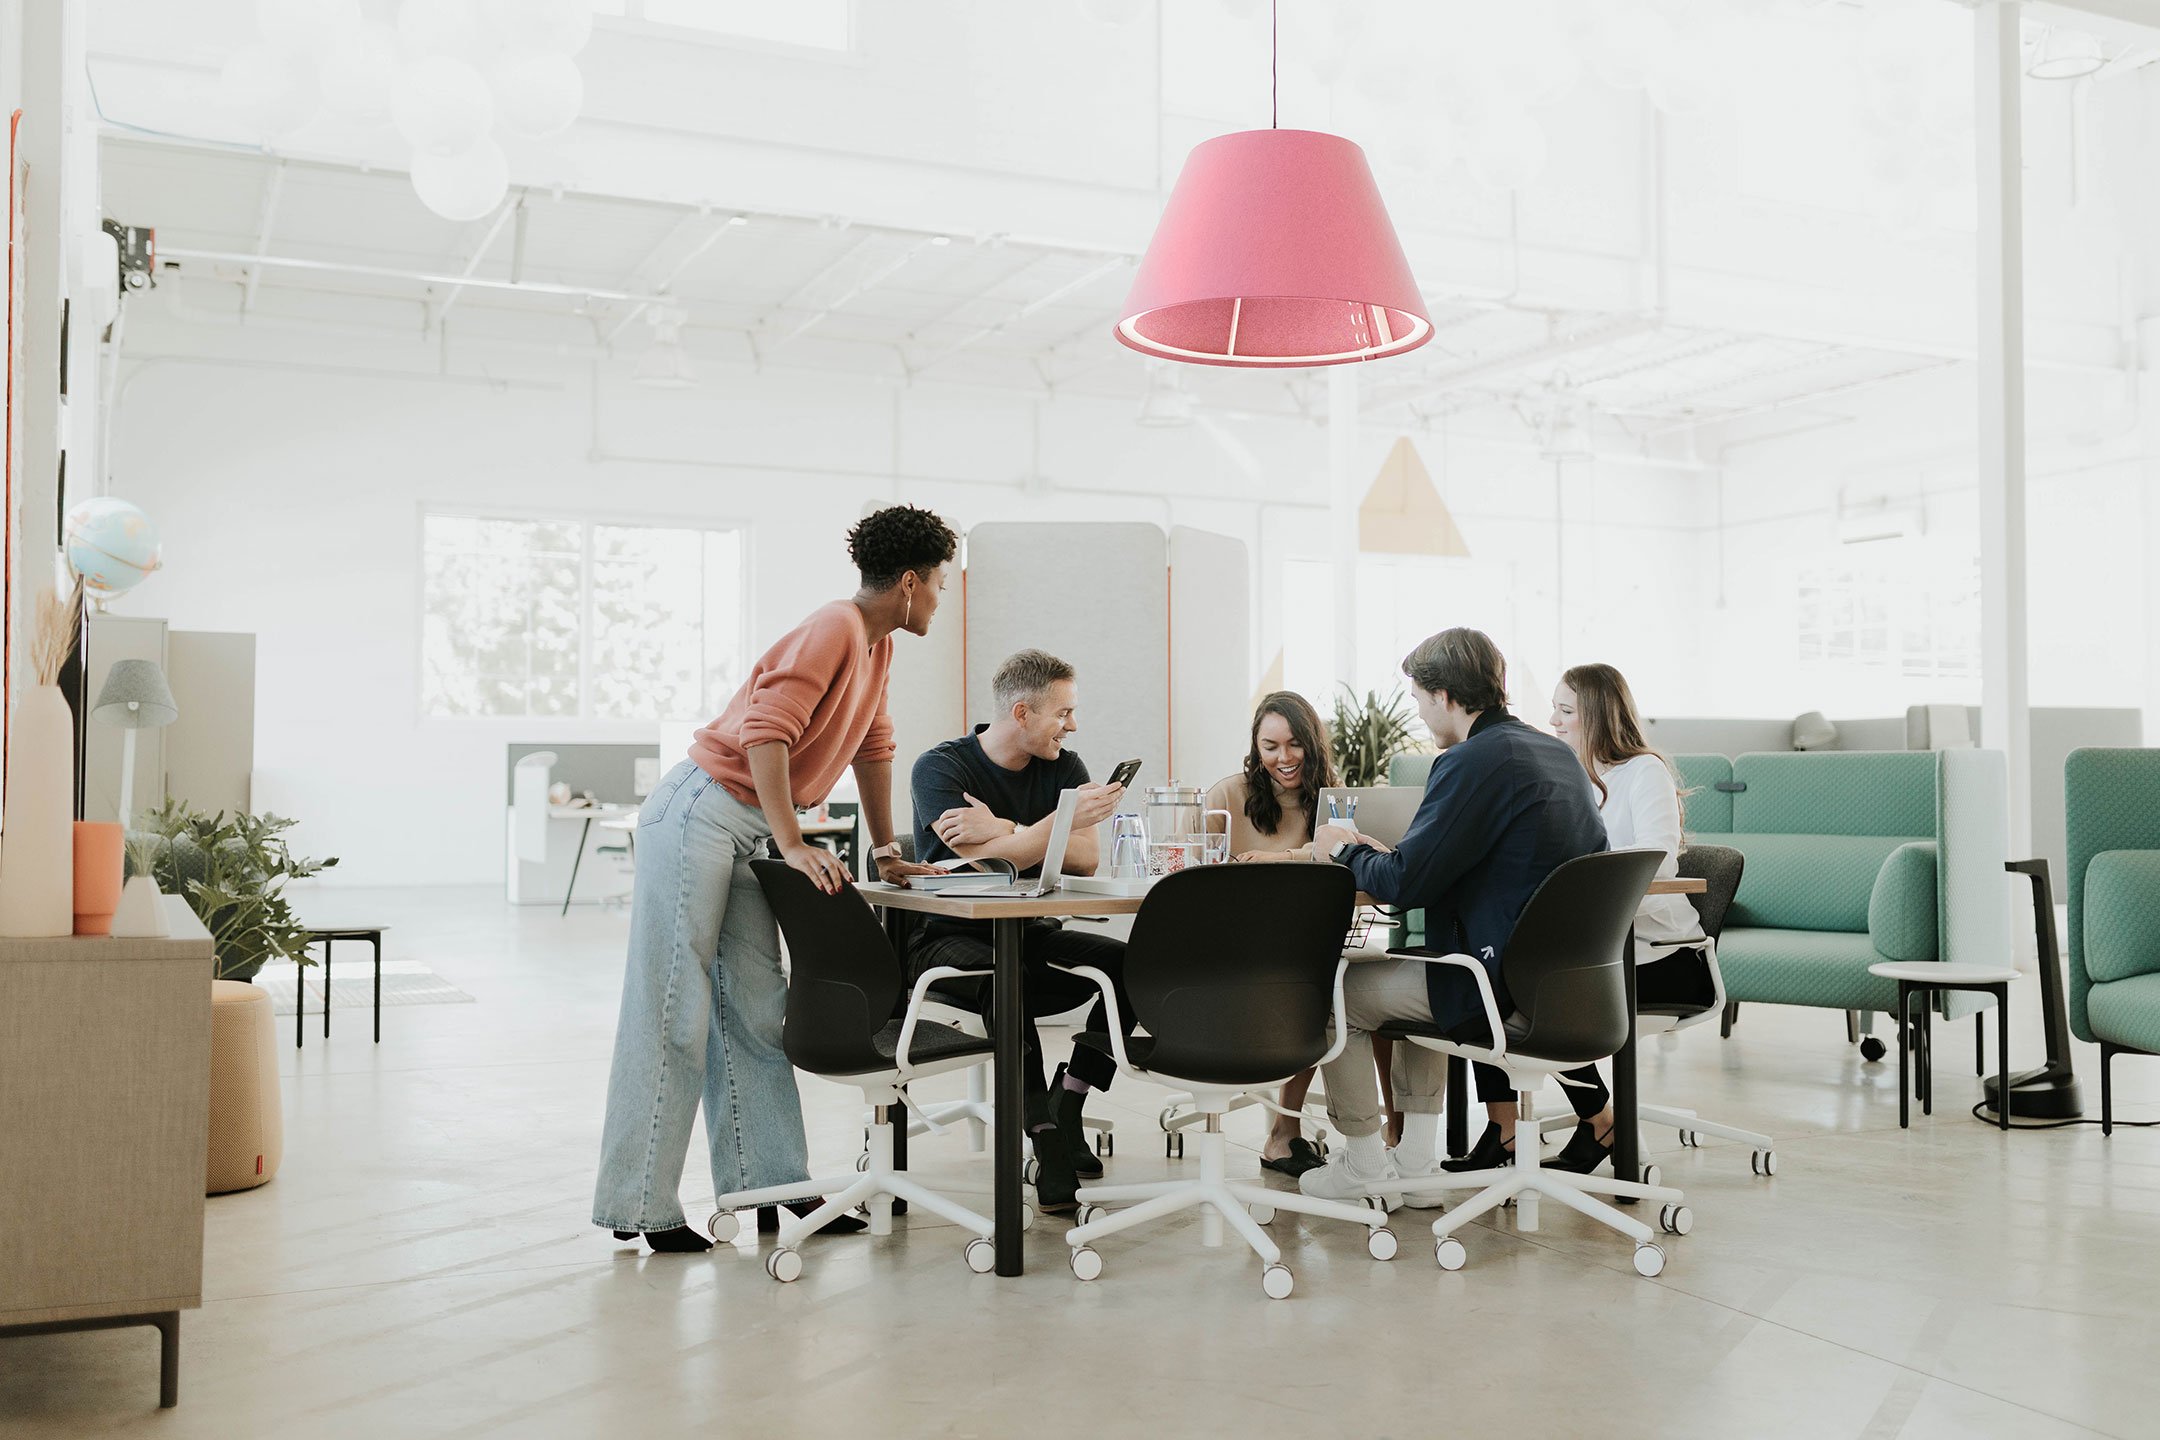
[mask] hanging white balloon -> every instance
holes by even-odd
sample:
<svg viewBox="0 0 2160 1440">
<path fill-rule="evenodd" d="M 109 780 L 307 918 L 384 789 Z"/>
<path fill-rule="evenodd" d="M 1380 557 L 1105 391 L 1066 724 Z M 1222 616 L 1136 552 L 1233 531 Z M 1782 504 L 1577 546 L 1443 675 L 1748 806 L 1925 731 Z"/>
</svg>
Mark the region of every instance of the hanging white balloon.
<svg viewBox="0 0 2160 1440">
<path fill-rule="evenodd" d="M 590 38 L 593 21 L 592 0 L 481 0 L 481 12 L 485 21 L 507 50 L 516 53 L 549 54 L 570 57 L 580 52 Z"/>
<path fill-rule="evenodd" d="M 254 12 L 258 31 L 266 43 L 301 54 L 319 57 L 326 55 L 341 37 L 358 28 L 363 21 L 358 0 L 255 0 Z"/>
<path fill-rule="evenodd" d="M 393 85 L 391 115 L 400 134 L 419 151 L 439 157 L 463 154 L 488 135 L 494 122 L 493 96 L 479 72 L 463 61 L 436 54 L 402 66 Z"/>
<path fill-rule="evenodd" d="M 318 68 L 321 95 L 326 109 L 339 118 L 362 124 L 379 124 L 390 117 L 393 88 L 397 77 L 396 47 L 392 34 L 385 26 L 367 25 L 346 35 L 325 53 Z"/>
<path fill-rule="evenodd" d="M 508 167 L 502 148 L 489 138 L 483 138 L 467 151 L 445 157 L 422 152 L 414 157 L 411 172 L 413 187 L 424 205 L 435 213 L 453 221 L 473 221 L 488 215 L 501 203 L 507 191 Z"/>
<path fill-rule="evenodd" d="M 495 37 L 483 24 L 475 0 L 404 0 L 397 11 L 396 26 L 399 43 L 407 55 L 414 58 L 441 55 L 470 60 L 484 56 L 494 48 Z"/>
<path fill-rule="evenodd" d="M 264 138 L 275 138 L 298 129 L 313 117 L 319 102 L 314 78 L 306 61 L 291 53 L 261 42 L 240 47 L 228 57 L 219 75 L 218 89 L 221 102 Z"/>
<path fill-rule="evenodd" d="M 535 139 L 547 138 L 566 130 L 576 119 L 584 102 L 582 76 L 576 63 L 565 55 L 512 52 L 498 63 L 492 76 L 497 115 L 503 128 L 518 136 Z"/>
</svg>

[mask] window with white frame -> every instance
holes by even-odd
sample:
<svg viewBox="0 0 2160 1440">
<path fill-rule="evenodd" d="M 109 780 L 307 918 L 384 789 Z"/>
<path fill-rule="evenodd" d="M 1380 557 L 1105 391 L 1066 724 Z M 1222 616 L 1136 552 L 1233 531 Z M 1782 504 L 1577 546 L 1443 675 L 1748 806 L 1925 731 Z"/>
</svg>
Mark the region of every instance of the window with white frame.
<svg viewBox="0 0 2160 1440">
<path fill-rule="evenodd" d="M 740 530 L 433 512 L 423 519 L 422 708 L 426 715 L 448 717 L 549 717 L 636 721 L 717 712 L 741 681 L 744 665 L 744 550 Z"/>
<path fill-rule="evenodd" d="M 1978 561 L 1969 555 L 1938 555 L 1929 547 L 1901 544 L 1869 546 L 1880 553 L 1841 554 L 1799 573 L 1797 583 L 1797 657 L 1804 667 L 1875 669 L 1900 678 L 1953 681 L 1974 679 L 1979 675 L 1980 609 Z"/>
</svg>

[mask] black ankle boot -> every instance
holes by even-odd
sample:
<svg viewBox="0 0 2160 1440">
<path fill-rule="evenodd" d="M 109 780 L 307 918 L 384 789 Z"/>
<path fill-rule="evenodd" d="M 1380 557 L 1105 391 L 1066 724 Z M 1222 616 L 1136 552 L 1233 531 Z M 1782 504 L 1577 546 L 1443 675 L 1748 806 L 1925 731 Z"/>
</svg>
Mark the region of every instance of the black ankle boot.
<svg viewBox="0 0 2160 1440">
<path fill-rule="evenodd" d="M 1599 1140 L 1592 1123 L 1580 1120 L 1567 1145 L 1559 1154 L 1544 1162 L 1545 1168 L 1583 1175 L 1592 1174 L 1611 1158 L 1610 1144 Z"/>
<path fill-rule="evenodd" d="M 1512 1142 L 1504 1142 L 1498 1124 L 1490 1121 L 1473 1149 L 1464 1157 L 1441 1160 L 1441 1170 L 1451 1173 L 1463 1173 L 1504 1167 L 1513 1163 Z"/>
<path fill-rule="evenodd" d="M 655 1253 L 701 1253 L 711 1250 L 713 1242 L 685 1224 L 665 1231 L 645 1233 L 642 1237 Z M 639 1238 L 638 1231 L 613 1230 L 614 1238 L 627 1241 Z"/>
<path fill-rule="evenodd" d="M 1085 1093 L 1069 1090 L 1063 1082 L 1068 1069 L 1061 1061 L 1051 1079 L 1049 1095 L 1049 1114 L 1060 1132 L 1073 1172 L 1081 1179 L 1099 1179 L 1104 1173 L 1103 1163 L 1093 1150 L 1082 1122 Z"/>
<path fill-rule="evenodd" d="M 846 1234 L 857 1233 L 867 1229 L 867 1221 L 852 1213 L 842 1213 L 826 1224 L 818 1233 L 823 1234 Z M 778 1207 L 771 1205 L 757 1207 L 757 1229 L 760 1234 L 777 1234 L 781 1228 Z M 819 1198 L 783 1202 L 790 1213 L 799 1218 L 808 1216 L 825 1202 Z"/>
</svg>

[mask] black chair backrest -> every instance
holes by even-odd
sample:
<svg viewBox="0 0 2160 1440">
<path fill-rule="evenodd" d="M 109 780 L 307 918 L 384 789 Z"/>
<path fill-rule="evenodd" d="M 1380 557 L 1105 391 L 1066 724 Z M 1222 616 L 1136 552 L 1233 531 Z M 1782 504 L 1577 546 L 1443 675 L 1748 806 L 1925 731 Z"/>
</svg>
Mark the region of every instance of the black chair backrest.
<svg viewBox="0 0 2160 1440">
<path fill-rule="evenodd" d="M 1621 957 L 1634 916 L 1664 856 L 1658 849 L 1630 849 L 1582 856 L 1563 863 L 1549 874 L 1525 906 L 1501 956 L 1502 978 L 1514 1005 L 1528 1020 L 1528 1030 L 1508 1047 L 1543 1059 L 1582 1063 L 1613 1056 L 1625 1041 L 1629 1025 Z"/>
<path fill-rule="evenodd" d="M 1745 856 L 1735 848 L 1712 845 L 1690 845 L 1682 850 L 1677 860 L 1681 877 L 1703 879 L 1707 887 L 1703 893 L 1688 897 L 1698 913 L 1704 934 L 1714 941 L 1721 936 L 1727 912 L 1739 887 L 1745 867 Z"/>
<path fill-rule="evenodd" d="M 874 911 L 852 886 L 827 896 L 809 878 L 780 861 L 757 859 L 750 866 L 788 944 L 791 970 L 782 1046 L 792 1065 L 815 1074 L 846 1075 L 888 1068 L 889 1061 L 878 1054 L 871 1040 L 893 1017 L 904 990 L 901 966 Z"/>
<path fill-rule="evenodd" d="M 1146 1068 L 1203 1083 L 1244 1086 L 1284 1080 L 1314 1063 L 1327 1050 L 1335 971 L 1355 909 L 1356 883 L 1347 868 L 1331 865 L 1216 865 L 1170 873 L 1151 888 L 1135 919 L 1125 958 L 1125 980 L 1138 1019 L 1156 1042 Z"/>
</svg>

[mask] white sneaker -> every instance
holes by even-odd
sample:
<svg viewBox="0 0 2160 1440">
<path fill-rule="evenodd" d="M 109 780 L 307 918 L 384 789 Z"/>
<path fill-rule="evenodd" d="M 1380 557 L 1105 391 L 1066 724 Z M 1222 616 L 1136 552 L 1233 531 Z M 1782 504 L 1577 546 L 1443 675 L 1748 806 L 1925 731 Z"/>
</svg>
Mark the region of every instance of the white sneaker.
<svg viewBox="0 0 2160 1440">
<path fill-rule="evenodd" d="M 1400 1180 L 1410 1181 L 1448 1174 L 1443 1170 L 1437 1157 L 1421 1169 L 1406 1166 L 1395 1149 L 1388 1150 L 1389 1166 Z M 1442 1192 L 1435 1190 L 1407 1190 L 1400 1194 L 1401 1203 L 1409 1208 L 1429 1210 L 1440 1210 L 1446 1208 Z"/>
<path fill-rule="evenodd" d="M 1324 1165 L 1305 1172 L 1298 1177 L 1299 1190 L 1307 1196 L 1342 1201 L 1356 1201 L 1378 1196 L 1392 1189 L 1391 1183 L 1399 1178 L 1391 1158 L 1384 1162 L 1381 1173 L 1369 1176 L 1355 1168 L 1345 1147 L 1332 1153 Z M 1388 1197 L 1391 1201 L 1399 1198 L 1390 1193 Z"/>
</svg>

